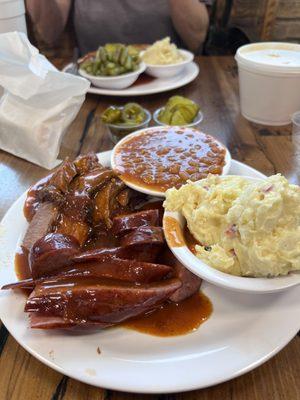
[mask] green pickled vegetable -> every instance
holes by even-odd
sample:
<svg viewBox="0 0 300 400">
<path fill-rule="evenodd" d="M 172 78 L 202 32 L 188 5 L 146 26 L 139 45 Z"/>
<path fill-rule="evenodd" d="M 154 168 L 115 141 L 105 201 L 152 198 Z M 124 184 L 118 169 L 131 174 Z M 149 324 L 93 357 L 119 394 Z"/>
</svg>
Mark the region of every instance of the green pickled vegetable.
<svg viewBox="0 0 300 400">
<path fill-rule="evenodd" d="M 108 108 L 102 113 L 101 118 L 104 123 L 114 124 L 118 122 L 121 118 L 122 117 L 122 113 L 120 109 L 113 106 L 111 106 Z"/>
<path fill-rule="evenodd" d="M 102 113 L 101 118 L 102 122 L 106 124 L 111 124 L 123 126 L 123 127 L 128 126 L 132 126 L 140 124 L 145 121 L 147 116 L 144 109 L 140 105 L 136 103 L 128 103 L 123 106 L 125 107 L 120 107 L 110 106 Z"/>
<path fill-rule="evenodd" d="M 122 112 L 122 116 L 123 120 L 125 123 L 136 124 L 142 123 L 145 119 L 146 115 L 144 110 L 139 104 L 135 103 L 127 103 L 123 108 Z"/>
<path fill-rule="evenodd" d="M 132 46 L 126 46 L 120 43 L 109 43 L 104 46 L 99 47 L 94 57 L 89 57 L 81 63 L 80 68 L 92 75 L 99 76 L 116 76 L 131 72 L 137 70 L 140 64 L 140 59 L 138 50 Z"/>
<path fill-rule="evenodd" d="M 168 101 L 165 106 L 159 113 L 158 120 L 163 123 L 169 125 L 175 125 L 180 126 L 187 125 L 193 122 L 199 112 L 200 108 L 196 103 L 189 99 L 182 96 L 172 96 Z"/>
</svg>

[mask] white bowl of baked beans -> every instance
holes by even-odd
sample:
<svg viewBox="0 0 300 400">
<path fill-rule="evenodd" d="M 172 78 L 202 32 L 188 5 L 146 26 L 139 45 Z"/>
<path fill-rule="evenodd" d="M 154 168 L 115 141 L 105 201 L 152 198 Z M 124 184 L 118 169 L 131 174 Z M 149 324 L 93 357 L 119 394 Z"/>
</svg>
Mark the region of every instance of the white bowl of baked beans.
<svg viewBox="0 0 300 400">
<path fill-rule="evenodd" d="M 172 187 L 178 188 L 189 180 L 196 181 L 205 178 L 210 174 L 226 175 L 230 168 L 231 156 L 227 148 L 216 139 L 211 136 L 193 128 L 164 126 L 158 126 L 136 131 L 122 139 L 113 149 L 111 157 L 111 164 L 113 169 L 122 180 L 130 187 L 136 190 L 152 196 L 164 197 L 166 190 Z"/>
</svg>

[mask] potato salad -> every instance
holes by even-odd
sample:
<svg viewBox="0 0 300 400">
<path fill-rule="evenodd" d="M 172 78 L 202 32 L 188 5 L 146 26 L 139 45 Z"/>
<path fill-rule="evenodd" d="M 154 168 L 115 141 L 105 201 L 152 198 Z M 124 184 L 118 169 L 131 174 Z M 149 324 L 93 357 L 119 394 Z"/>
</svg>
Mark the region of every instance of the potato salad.
<svg viewBox="0 0 300 400">
<path fill-rule="evenodd" d="M 240 176 L 210 176 L 198 182 L 188 183 L 177 190 L 172 188 L 166 192 L 165 208 L 170 211 L 180 211 L 186 219 L 188 228 L 199 244 L 195 246 L 196 256 L 212 267 L 226 273 L 240 276 L 269 277 L 287 274 L 292 271 L 300 270 L 300 187 L 289 183 L 284 177 L 279 174 L 263 180 L 250 181 Z"/>
</svg>

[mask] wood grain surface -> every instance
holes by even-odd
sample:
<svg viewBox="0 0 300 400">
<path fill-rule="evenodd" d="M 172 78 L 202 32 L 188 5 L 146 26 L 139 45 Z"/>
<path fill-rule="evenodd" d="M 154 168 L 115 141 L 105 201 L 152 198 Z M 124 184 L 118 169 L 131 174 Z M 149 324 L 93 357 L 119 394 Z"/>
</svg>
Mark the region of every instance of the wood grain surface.
<svg viewBox="0 0 300 400">
<path fill-rule="evenodd" d="M 8 333 L 5 327 L 0 322 L 0 400 L 125 400 L 289 400 L 300 400 L 300 337 L 294 338 L 287 347 L 272 359 L 252 372 L 228 382 L 208 389 L 178 394 L 155 395 L 129 394 L 91 387 L 62 375 L 45 366 L 27 353 Z M 152 111 L 161 106 L 174 93 L 187 96 L 200 104 L 204 113 L 203 130 L 215 136 L 228 146 L 233 157 L 267 174 L 281 172 L 294 182 L 299 183 L 299 166 L 297 171 L 296 147 L 291 134 L 291 127 L 265 127 L 250 123 L 240 116 L 237 71 L 233 57 L 201 57 L 197 60 L 202 71 L 195 81 L 183 88 L 167 93 L 129 99 L 138 102 Z M 97 152 L 107 150 L 113 147 L 106 130 L 100 121 L 100 114 L 109 104 L 124 104 L 128 99 L 88 95 L 77 117 L 68 130 L 61 148 L 60 157 L 68 156 L 73 157 L 92 150 Z M 0 151 L 0 217 L 2 217 L 14 201 L 35 181 L 48 172 L 28 162 L 4 152 Z M 54 62 L 60 68 L 65 60 L 57 59 Z"/>
</svg>

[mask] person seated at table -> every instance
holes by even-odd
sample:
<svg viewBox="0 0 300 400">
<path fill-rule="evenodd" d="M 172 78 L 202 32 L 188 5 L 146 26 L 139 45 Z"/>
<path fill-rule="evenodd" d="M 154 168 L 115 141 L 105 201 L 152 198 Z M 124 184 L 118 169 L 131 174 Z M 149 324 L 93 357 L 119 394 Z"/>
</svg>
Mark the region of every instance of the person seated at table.
<svg viewBox="0 0 300 400">
<path fill-rule="evenodd" d="M 200 52 L 208 31 L 209 19 L 207 8 L 213 0 L 106 0 L 26 0 L 27 10 L 42 40 L 49 44 L 55 43 L 65 28 L 68 18 L 72 18 L 78 45 L 82 55 L 108 42 L 137 43 L 152 43 L 167 36 L 180 47 L 185 47 L 196 53 Z"/>
</svg>

